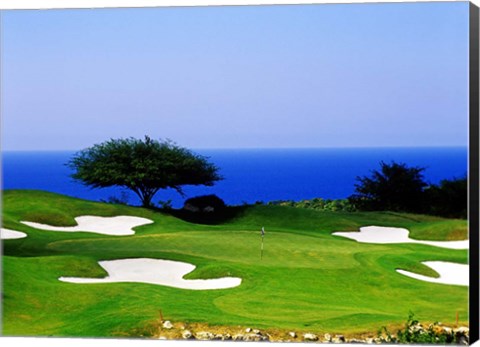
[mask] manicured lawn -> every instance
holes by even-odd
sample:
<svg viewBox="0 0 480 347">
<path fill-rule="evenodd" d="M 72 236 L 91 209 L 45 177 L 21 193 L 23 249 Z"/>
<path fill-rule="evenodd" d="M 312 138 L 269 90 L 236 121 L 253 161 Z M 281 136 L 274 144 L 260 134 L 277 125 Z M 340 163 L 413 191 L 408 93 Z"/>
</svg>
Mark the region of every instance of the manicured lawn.
<svg viewBox="0 0 480 347">
<path fill-rule="evenodd" d="M 467 251 L 446 249 L 416 244 L 394 244 L 384 245 L 364 244 L 330 234 L 335 231 L 355 231 L 362 226 L 373 225 L 409 228 L 413 238 L 435 240 L 456 240 L 467 238 L 467 222 L 463 220 L 449 220 L 435 217 L 392 213 L 354 213 L 324 212 L 280 206 L 252 206 L 233 209 L 231 218 L 212 225 L 189 223 L 170 214 L 132 207 L 91 202 L 39 191 L 5 191 L 3 198 L 3 227 L 26 232 L 28 238 L 3 241 L 3 335 L 85 336 L 126 336 L 148 334 L 148 325 L 158 319 L 159 309 L 168 320 L 189 322 L 205 322 L 215 325 L 247 325 L 262 328 L 274 327 L 297 330 L 348 334 L 377 331 L 381 326 L 395 326 L 404 322 L 410 310 L 423 322 L 439 322 L 454 324 L 457 311 L 461 322 L 468 324 L 468 287 L 422 282 L 396 273 L 396 267 L 435 277 L 435 272 L 419 263 L 428 259 L 467 263 Z M 102 277 L 106 274 L 97 263 L 98 260 L 146 257 L 184 261 L 198 266 L 187 278 L 241 277 L 243 281 L 239 287 L 219 290 L 195 291 L 138 283 L 96 284 L 72 284 L 58 281 L 58 277 Z M 32 229 L 18 222 L 24 220 L 64 226 L 75 225 L 74 216 L 93 215 L 103 216 L 130 215 L 153 219 L 153 224 L 137 227 L 134 236 L 110 236 L 88 233 L 64 233 Z M 264 256 L 260 259 L 260 230 L 263 225 L 266 230 Z"/>
</svg>

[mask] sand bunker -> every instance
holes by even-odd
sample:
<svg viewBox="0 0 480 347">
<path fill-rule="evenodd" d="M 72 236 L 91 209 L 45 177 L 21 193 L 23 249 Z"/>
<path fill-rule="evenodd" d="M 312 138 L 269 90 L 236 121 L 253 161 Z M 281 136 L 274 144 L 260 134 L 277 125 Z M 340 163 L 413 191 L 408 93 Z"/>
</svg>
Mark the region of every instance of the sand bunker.
<svg viewBox="0 0 480 347">
<path fill-rule="evenodd" d="M 7 229 L 3 228 L 0 228 L 0 238 L 3 239 L 18 239 L 27 237 L 27 234 L 23 232 Z"/>
<path fill-rule="evenodd" d="M 153 221 L 145 218 L 129 216 L 102 217 L 96 216 L 80 216 L 75 218 L 78 225 L 71 227 L 59 227 L 33 222 L 21 221 L 21 223 L 34 228 L 44 230 L 64 232 L 87 232 L 119 236 L 136 234 L 132 228 L 139 226 L 153 223 Z"/>
<path fill-rule="evenodd" d="M 433 241 L 417 240 L 409 238 L 409 231 L 403 228 L 371 226 L 366 227 L 361 227 L 359 232 L 334 232 L 332 235 L 340 236 L 356 240 L 357 242 L 366 243 L 382 244 L 405 243 L 411 243 L 424 244 L 442 248 L 457 249 L 469 249 L 469 240 L 455 241 Z"/>
<path fill-rule="evenodd" d="M 435 278 L 421 275 L 403 270 L 397 269 L 396 271 L 403 275 L 419 280 L 435 283 L 468 286 L 469 284 L 469 264 L 461 264 L 448 262 L 436 261 L 427 261 L 421 263 L 428 266 L 437 272 L 440 276 L 439 278 Z"/>
<path fill-rule="evenodd" d="M 417 240 L 409 238 L 409 230 L 402 228 L 372 226 L 360 227 L 360 232 L 336 232 L 331 235 L 341 236 L 352 239 L 362 243 L 386 244 L 399 243 L 411 243 L 424 244 L 439 247 L 453 249 L 469 249 L 469 240 L 457 241 L 433 241 Z M 399 269 L 395 270 L 401 274 L 419 280 L 435 283 L 459 285 L 469 285 L 469 265 L 438 261 L 427 261 L 422 263 L 430 267 L 440 275 L 439 279 L 421 275 Z"/>
<path fill-rule="evenodd" d="M 241 278 L 227 277 L 216 279 L 202 280 L 198 279 L 192 280 L 186 280 L 181 278 L 195 269 L 194 265 L 182 262 L 145 258 L 138 258 L 134 259 L 126 259 L 106 261 L 100 261 L 99 264 L 108 272 L 108 276 L 100 279 L 96 278 L 59 277 L 59 281 L 74 283 L 104 283 L 127 282 L 136 282 L 154 284 L 167 286 L 184 289 L 199 290 L 218 289 L 222 289 L 235 287 L 241 285 Z"/>
</svg>

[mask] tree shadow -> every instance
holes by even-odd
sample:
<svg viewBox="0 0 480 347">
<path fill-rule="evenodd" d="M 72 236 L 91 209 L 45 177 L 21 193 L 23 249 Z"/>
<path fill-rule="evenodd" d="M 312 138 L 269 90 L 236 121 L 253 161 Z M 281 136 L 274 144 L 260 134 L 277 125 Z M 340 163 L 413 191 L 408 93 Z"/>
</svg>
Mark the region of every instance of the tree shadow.
<svg viewBox="0 0 480 347">
<path fill-rule="evenodd" d="M 210 212 L 201 212 L 203 211 L 194 212 L 183 209 L 161 209 L 162 212 L 173 216 L 187 222 L 192 223 L 199 224 L 214 225 L 223 224 L 241 216 L 248 208 L 248 206 L 229 206 L 227 207 Z"/>
</svg>

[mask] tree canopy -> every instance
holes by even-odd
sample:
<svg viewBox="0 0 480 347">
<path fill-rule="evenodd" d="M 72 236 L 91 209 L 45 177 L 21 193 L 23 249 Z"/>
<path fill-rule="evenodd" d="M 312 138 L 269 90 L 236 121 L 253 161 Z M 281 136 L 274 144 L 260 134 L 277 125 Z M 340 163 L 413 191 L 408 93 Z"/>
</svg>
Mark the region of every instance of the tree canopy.
<svg viewBox="0 0 480 347">
<path fill-rule="evenodd" d="M 357 184 L 355 184 L 355 194 L 349 197 L 349 201 L 355 209 L 370 211 L 395 211 L 400 212 L 423 213 L 452 218 L 467 218 L 468 192 L 467 176 L 457 179 L 444 179 L 438 184 L 427 184 L 423 178 L 424 167 L 409 167 L 405 164 L 394 163 L 388 164 L 380 162 L 380 170 L 373 170 L 371 176 L 357 177 Z"/>
<path fill-rule="evenodd" d="M 183 195 L 182 186 L 187 185 L 203 185 L 210 186 L 223 178 L 218 173 L 218 168 L 207 160 L 208 158 L 198 155 L 187 149 L 179 146 L 169 140 L 163 141 L 158 141 L 146 136 L 143 140 L 133 138 L 121 139 L 112 139 L 83 150 L 74 155 L 67 165 L 75 171 L 71 176 L 86 185 L 95 188 L 101 188 L 115 186 L 124 187 L 134 192 L 140 199 L 143 206 L 148 207 L 152 205 L 151 200 L 160 189 L 172 188 Z"/>
<path fill-rule="evenodd" d="M 349 201 L 357 208 L 361 210 L 375 210 L 380 211 L 384 210 L 408 212 L 420 212 L 423 208 L 423 195 L 424 189 L 427 185 L 423 178 L 423 174 L 424 168 L 418 167 L 407 167 L 407 164 L 392 162 L 390 165 L 382 161 L 380 164 L 380 170 L 373 170 L 371 176 L 357 177 L 358 182 L 355 186 L 355 194 L 349 197 Z"/>
<path fill-rule="evenodd" d="M 429 213 L 450 218 L 467 218 L 468 204 L 468 181 L 466 175 L 465 177 L 451 180 L 442 180 L 439 185 L 432 185 L 425 190 L 425 198 Z"/>
</svg>

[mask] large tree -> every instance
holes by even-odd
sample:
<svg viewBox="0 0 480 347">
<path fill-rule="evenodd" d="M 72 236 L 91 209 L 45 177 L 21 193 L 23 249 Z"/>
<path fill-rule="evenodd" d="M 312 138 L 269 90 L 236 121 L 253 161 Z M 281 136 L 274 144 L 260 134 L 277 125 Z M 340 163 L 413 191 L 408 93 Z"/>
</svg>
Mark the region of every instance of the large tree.
<svg viewBox="0 0 480 347">
<path fill-rule="evenodd" d="M 152 199 L 160 189 L 173 188 L 183 195 L 182 186 L 187 185 L 203 185 L 210 186 L 222 178 L 218 173 L 218 168 L 204 157 L 196 154 L 185 148 L 181 147 L 170 141 L 156 141 L 147 136 L 142 140 L 133 138 L 121 139 L 112 139 L 83 150 L 74 155 L 67 165 L 75 171 L 71 176 L 86 185 L 95 188 L 101 188 L 115 186 L 124 187 L 134 192 L 140 199 L 143 206 L 150 208 Z"/>
<path fill-rule="evenodd" d="M 424 208 L 424 190 L 428 185 L 423 179 L 423 174 L 424 168 L 418 167 L 409 167 L 405 164 L 392 162 L 391 165 L 380 161 L 380 170 L 374 170 L 371 176 L 357 177 L 358 182 L 355 186 L 355 194 L 349 197 L 349 201 L 357 208 L 361 210 L 365 210 L 415 212 L 422 212 Z"/>
</svg>

